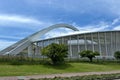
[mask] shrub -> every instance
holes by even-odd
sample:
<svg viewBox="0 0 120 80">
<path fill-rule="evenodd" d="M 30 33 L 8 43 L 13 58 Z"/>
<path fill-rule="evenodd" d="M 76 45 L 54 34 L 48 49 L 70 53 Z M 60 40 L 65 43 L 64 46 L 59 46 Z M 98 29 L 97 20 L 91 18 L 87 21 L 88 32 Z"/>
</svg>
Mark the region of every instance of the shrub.
<svg viewBox="0 0 120 80">
<path fill-rule="evenodd" d="M 119 60 L 120 58 L 120 51 L 116 51 L 114 54 L 114 57 Z"/>
<path fill-rule="evenodd" d="M 67 57 L 68 53 L 68 49 L 66 45 L 62 44 L 59 44 L 53 43 L 45 47 L 40 51 L 42 51 L 42 55 L 46 56 L 51 59 L 52 63 L 55 64 L 59 64 L 64 62 L 64 58 Z"/>
<path fill-rule="evenodd" d="M 94 57 L 99 55 L 99 52 L 95 51 L 95 52 L 89 50 L 85 50 L 79 53 L 81 57 L 85 57 L 89 58 L 89 59 L 91 63 Z"/>
</svg>

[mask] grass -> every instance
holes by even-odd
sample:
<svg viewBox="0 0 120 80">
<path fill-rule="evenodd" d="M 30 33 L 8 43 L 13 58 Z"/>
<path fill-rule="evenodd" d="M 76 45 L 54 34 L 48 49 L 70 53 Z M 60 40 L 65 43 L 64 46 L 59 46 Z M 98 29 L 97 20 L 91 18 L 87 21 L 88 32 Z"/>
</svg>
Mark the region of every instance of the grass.
<svg viewBox="0 0 120 80">
<path fill-rule="evenodd" d="M 64 73 L 68 73 L 83 72 L 89 72 L 93 71 L 91 72 L 100 71 L 107 71 L 120 70 L 120 63 L 112 63 L 114 62 L 107 63 L 109 62 L 101 63 L 97 64 L 99 63 L 91 63 L 85 62 L 87 63 L 83 62 L 85 63 L 81 62 L 70 62 L 64 65 L 55 66 L 51 65 L 41 65 L 43 64 L 35 65 L 14 65 L 4 64 L 0 64 L 0 76 L 21 76 L 28 75 L 43 74 L 49 74 Z"/>
</svg>

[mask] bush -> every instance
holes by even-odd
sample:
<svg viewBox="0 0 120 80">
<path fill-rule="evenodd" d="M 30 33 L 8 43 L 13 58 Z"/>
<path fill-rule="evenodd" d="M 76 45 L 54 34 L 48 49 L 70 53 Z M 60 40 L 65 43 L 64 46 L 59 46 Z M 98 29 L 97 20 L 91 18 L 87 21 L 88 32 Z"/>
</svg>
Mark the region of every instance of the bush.
<svg viewBox="0 0 120 80">
<path fill-rule="evenodd" d="M 26 57 L 12 56 L 0 56 L 0 64 L 4 64 L 17 65 L 34 65 L 45 64 L 49 62 L 51 60 L 47 59 L 45 60 L 38 58 L 32 58 Z"/>
<path fill-rule="evenodd" d="M 46 56 L 51 59 L 52 63 L 55 64 L 60 64 L 64 62 L 64 58 L 67 57 L 68 53 L 68 49 L 66 45 L 62 44 L 59 44 L 53 43 L 45 47 L 40 51 L 42 51 L 42 55 Z"/>
<path fill-rule="evenodd" d="M 120 58 L 120 51 L 116 51 L 114 54 L 114 57 L 119 60 Z"/>
<path fill-rule="evenodd" d="M 79 53 L 81 57 L 85 57 L 89 58 L 89 59 L 91 63 L 94 57 L 99 55 L 99 52 L 95 51 L 95 52 L 89 50 L 85 50 Z"/>
</svg>

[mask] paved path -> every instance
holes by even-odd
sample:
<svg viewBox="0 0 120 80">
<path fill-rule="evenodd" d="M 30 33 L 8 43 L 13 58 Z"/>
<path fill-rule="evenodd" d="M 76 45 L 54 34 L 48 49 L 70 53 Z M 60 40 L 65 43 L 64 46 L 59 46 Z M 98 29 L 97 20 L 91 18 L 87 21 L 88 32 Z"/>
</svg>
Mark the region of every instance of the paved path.
<svg viewBox="0 0 120 80">
<path fill-rule="evenodd" d="M 78 76 L 90 75 L 99 74 L 97 75 L 102 74 L 107 74 L 120 73 L 120 71 L 110 71 L 108 72 L 86 72 L 74 73 L 70 73 L 56 74 L 42 75 L 38 75 L 24 76 L 19 76 L 5 77 L 0 77 L 0 80 L 28 80 L 32 78 L 35 79 L 44 78 L 48 78 L 61 77 L 65 77 Z"/>
</svg>

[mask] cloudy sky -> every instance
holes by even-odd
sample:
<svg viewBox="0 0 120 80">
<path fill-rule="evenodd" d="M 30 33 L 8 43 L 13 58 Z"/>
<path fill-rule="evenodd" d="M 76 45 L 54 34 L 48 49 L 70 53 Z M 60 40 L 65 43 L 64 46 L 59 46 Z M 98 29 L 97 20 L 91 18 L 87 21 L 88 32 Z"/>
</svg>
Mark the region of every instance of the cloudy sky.
<svg viewBox="0 0 120 80">
<path fill-rule="evenodd" d="M 54 24 L 63 23 L 71 24 L 72 25 L 76 27 L 80 30 L 80 32 L 96 31 L 109 30 L 120 30 L 120 0 L 0 0 L 0 50 L 18 41 L 35 32 Z M 43 36 L 46 38 L 53 36 L 58 36 L 62 34 L 71 33 L 73 32 L 71 30 L 63 29 L 58 29 L 51 31 Z"/>
</svg>

